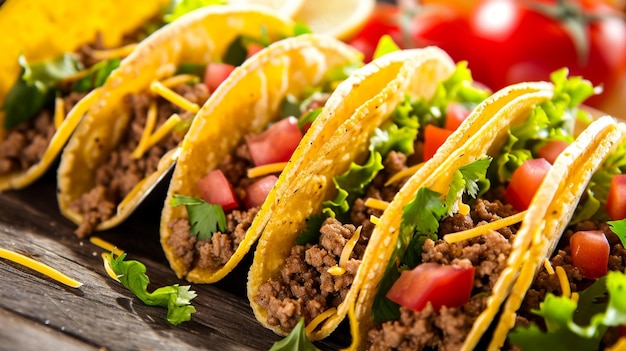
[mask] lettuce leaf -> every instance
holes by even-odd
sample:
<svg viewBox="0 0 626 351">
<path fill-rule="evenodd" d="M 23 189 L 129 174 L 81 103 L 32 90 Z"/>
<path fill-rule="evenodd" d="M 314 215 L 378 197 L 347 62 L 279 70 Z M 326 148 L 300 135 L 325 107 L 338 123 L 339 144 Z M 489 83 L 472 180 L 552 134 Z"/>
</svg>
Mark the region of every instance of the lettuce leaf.
<svg viewBox="0 0 626 351">
<path fill-rule="evenodd" d="M 205 6 L 224 5 L 228 2 L 225 0 L 177 0 L 173 2 L 173 6 L 170 12 L 165 14 L 163 17 L 164 23 L 169 23 L 188 13 Z"/>
<path fill-rule="evenodd" d="M 608 327 L 614 327 L 626 324 L 626 273 L 611 271 L 606 276 L 599 279 L 588 288 L 580 293 L 580 297 L 578 303 L 566 297 L 558 297 L 552 294 L 548 294 L 538 310 L 533 310 L 534 313 L 544 318 L 547 326 L 547 331 L 543 331 L 534 325 L 515 328 L 509 335 L 510 342 L 526 350 L 550 351 L 567 350 L 594 350 L 599 348 L 601 340 Z"/>
<path fill-rule="evenodd" d="M 400 50 L 399 46 L 395 42 L 391 36 L 385 33 L 379 40 L 376 47 L 373 55 L 373 59 L 379 58 L 387 54 Z"/>
<path fill-rule="evenodd" d="M 219 231 L 223 233 L 226 229 L 226 216 L 221 206 L 208 203 L 201 199 L 189 196 L 174 194 L 171 201 L 171 206 L 177 206 L 184 205 L 188 213 L 190 228 L 190 236 L 198 236 L 198 240 L 210 240 L 213 234 Z"/>
<path fill-rule="evenodd" d="M 626 247 L 626 218 L 621 220 L 613 221 L 609 221 L 608 223 L 612 231 L 618 236 L 623 247 Z"/>
<path fill-rule="evenodd" d="M 88 74 L 84 77 L 74 82 L 72 89 L 73 91 L 82 92 L 87 92 L 102 86 L 112 71 L 119 67 L 121 60 L 120 58 L 113 58 L 115 59 L 105 60 L 97 63 L 89 68 Z"/>
<path fill-rule="evenodd" d="M 191 314 L 196 312 L 195 307 L 191 306 L 191 301 L 198 295 L 188 286 L 180 286 L 177 284 L 159 288 L 150 293 L 147 291 L 147 287 L 150 282 L 146 272 L 146 267 L 141 262 L 133 260 L 125 261 L 126 252 L 116 258 L 111 253 L 110 263 L 111 267 L 124 287 L 128 289 L 140 299 L 144 304 L 152 306 L 159 306 L 168 308 L 167 319 L 170 324 L 177 325 L 191 319 Z"/>
</svg>

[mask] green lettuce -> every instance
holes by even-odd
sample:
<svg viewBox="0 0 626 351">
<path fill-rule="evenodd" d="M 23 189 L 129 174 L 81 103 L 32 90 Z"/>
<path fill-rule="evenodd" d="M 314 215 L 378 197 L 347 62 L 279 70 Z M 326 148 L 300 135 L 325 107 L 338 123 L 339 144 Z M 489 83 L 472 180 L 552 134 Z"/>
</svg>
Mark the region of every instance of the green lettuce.
<svg viewBox="0 0 626 351">
<path fill-rule="evenodd" d="M 220 5 L 224 5 L 228 2 L 224 0 L 178 0 L 173 2 L 173 5 L 170 12 L 166 13 L 163 17 L 165 23 L 169 23 L 188 13 L 200 8 L 207 6 Z"/>
<path fill-rule="evenodd" d="M 90 67 L 86 76 L 76 81 L 73 85 L 72 90 L 78 92 L 87 92 L 102 86 L 112 71 L 119 67 L 121 60 L 120 58 L 115 58 L 113 59 L 101 61 Z"/>
<path fill-rule="evenodd" d="M 146 267 L 141 262 L 133 260 L 125 261 L 126 252 L 116 258 L 111 252 L 109 264 L 124 287 L 128 289 L 140 299 L 145 304 L 151 306 L 159 306 L 168 308 L 167 319 L 170 324 L 177 325 L 191 319 L 191 314 L 196 312 L 195 307 L 191 306 L 191 301 L 198 295 L 188 286 L 180 286 L 177 284 L 159 288 L 150 293 L 147 291 L 147 287 L 150 282 L 146 272 Z"/>
<path fill-rule="evenodd" d="M 568 351 L 599 349 L 600 343 L 608 327 L 615 327 L 626 324 L 626 273 L 611 271 L 606 276 L 599 279 L 588 288 L 580 293 L 578 303 L 566 297 L 558 297 L 552 294 L 548 294 L 538 310 L 531 311 L 544 318 L 547 326 L 547 331 L 543 331 L 535 325 L 515 328 L 509 335 L 509 341 L 525 350 Z"/>
</svg>

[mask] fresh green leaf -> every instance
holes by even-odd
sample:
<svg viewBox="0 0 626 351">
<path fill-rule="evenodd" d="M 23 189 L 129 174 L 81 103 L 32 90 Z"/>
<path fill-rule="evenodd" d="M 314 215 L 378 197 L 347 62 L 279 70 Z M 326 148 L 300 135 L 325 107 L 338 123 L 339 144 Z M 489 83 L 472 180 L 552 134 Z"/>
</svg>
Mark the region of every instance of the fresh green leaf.
<svg viewBox="0 0 626 351">
<path fill-rule="evenodd" d="M 188 213 L 190 228 L 190 236 L 198 236 L 198 240 L 210 240 L 213 234 L 219 231 L 223 233 L 226 229 L 226 216 L 221 206 L 208 203 L 201 199 L 189 196 L 175 194 L 171 201 L 171 206 L 177 206 L 184 205 Z"/>
<path fill-rule="evenodd" d="M 222 58 L 222 62 L 234 66 L 239 66 L 246 60 L 248 56 L 247 41 L 243 35 L 239 35 L 229 44 L 223 57 Z"/>
<path fill-rule="evenodd" d="M 303 130 L 306 125 L 314 122 L 323 110 L 324 109 L 320 107 L 318 108 L 312 109 L 298 118 L 298 126 L 300 130 Z"/>
<path fill-rule="evenodd" d="M 297 245 L 305 245 L 308 243 L 314 243 L 318 241 L 320 234 L 320 230 L 322 225 L 326 218 L 326 216 L 322 214 L 318 215 L 313 215 L 306 219 L 306 228 L 297 236 L 295 241 Z"/>
<path fill-rule="evenodd" d="M 16 83 L 8 93 L 2 108 L 6 113 L 4 124 L 4 129 L 11 129 L 35 116 L 48 102 L 51 102 L 54 96 L 53 88 L 61 81 L 78 73 L 83 69 L 83 64 L 73 55 L 69 54 L 65 54 L 54 59 L 33 64 L 29 64 L 23 55 L 19 56 L 18 61 L 22 69 L 22 74 Z"/>
<path fill-rule="evenodd" d="M 309 34 L 313 33 L 312 29 L 306 24 L 302 22 L 296 22 L 294 26 L 294 36 L 304 35 L 305 34 Z"/>
<path fill-rule="evenodd" d="M 169 23 L 188 13 L 200 8 L 207 6 L 220 5 L 224 5 L 228 2 L 224 0 L 176 0 L 172 9 L 171 12 L 164 15 L 164 22 Z"/>
<path fill-rule="evenodd" d="M 128 289 L 140 299 L 144 304 L 152 306 L 159 306 L 168 308 L 167 319 L 170 324 L 177 325 L 191 319 L 191 314 L 195 312 L 195 307 L 191 306 L 191 300 L 196 297 L 196 293 L 190 289 L 190 286 L 180 286 L 177 284 L 159 288 L 150 293 L 146 290 L 150 282 L 146 272 L 146 267 L 141 262 L 133 260 L 125 261 L 126 252 L 116 258 L 111 254 L 110 263 L 111 267 L 124 287 Z"/>
<path fill-rule="evenodd" d="M 114 70 L 119 66 L 121 59 L 117 58 L 113 58 L 115 59 L 105 60 L 97 63 L 90 68 L 88 74 L 84 77 L 74 82 L 72 90 L 79 92 L 87 92 L 102 86 L 105 82 L 107 78 L 111 73 Z"/>
<path fill-rule="evenodd" d="M 202 77 L 203 79 L 207 66 L 206 64 L 188 63 L 181 63 L 178 67 L 175 73 L 175 75 L 184 74 L 189 74 L 194 75 L 198 77 L 198 82 Z"/>
<path fill-rule="evenodd" d="M 366 188 L 380 171 L 384 168 L 382 161 L 382 156 L 377 152 L 370 152 L 370 155 L 366 163 L 363 166 L 352 163 L 348 171 L 332 179 L 338 192 L 336 199 L 325 201 L 323 204 L 327 213 L 330 211 L 335 214 L 345 214 L 349 210 L 350 206 L 355 199 L 363 194 Z"/>
<path fill-rule="evenodd" d="M 292 330 L 285 338 L 281 340 L 274 343 L 270 350 L 271 351 L 319 351 L 307 337 L 305 333 L 305 327 L 304 318 L 301 318 L 297 325 Z"/>
<path fill-rule="evenodd" d="M 453 175 L 453 180 L 450 184 L 448 193 L 445 200 L 448 214 L 452 214 L 456 209 L 457 200 L 465 193 L 474 198 L 478 197 L 479 189 L 479 185 L 484 179 L 487 183 L 486 176 L 491 160 L 490 156 L 489 157 L 481 158 L 469 164 L 461 166 Z"/>
<path fill-rule="evenodd" d="M 623 247 L 626 247 L 626 218 L 624 219 L 613 221 L 609 221 L 608 223 L 611 229 L 619 238 Z"/>
<path fill-rule="evenodd" d="M 406 155 L 410 155 L 414 153 L 414 140 L 416 139 L 418 131 L 416 128 L 404 127 L 400 128 L 395 124 L 393 123 L 383 130 L 377 128 L 370 142 L 370 150 L 378 152 L 385 158 L 390 151 L 394 150 L 402 153 Z"/>
<path fill-rule="evenodd" d="M 288 93 L 283 100 L 281 104 L 281 117 L 284 118 L 292 116 L 295 117 L 299 117 L 302 112 L 300 108 L 300 103 L 298 99 L 294 96 Z"/>
<path fill-rule="evenodd" d="M 387 54 L 401 50 L 390 35 L 386 34 L 379 39 L 373 55 L 373 59 L 379 58 Z"/>
<path fill-rule="evenodd" d="M 626 324 L 626 273 L 611 271 L 604 277 L 597 280 L 588 288 L 580 293 L 578 303 L 566 297 L 557 297 L 549 293 L 540 305 L 540 309 L 533 312 L 544 318 L 549 330 L 544 331 L 533 325 L 529 327 L 518 327 L 509 334 L 509 339 L 513 345 L 517 345 L 524 349 L 541 351 L 542 350 L 594 350 L 599 348 L 602 338 L 609 327 L 614 327 Z"/>
</svg>

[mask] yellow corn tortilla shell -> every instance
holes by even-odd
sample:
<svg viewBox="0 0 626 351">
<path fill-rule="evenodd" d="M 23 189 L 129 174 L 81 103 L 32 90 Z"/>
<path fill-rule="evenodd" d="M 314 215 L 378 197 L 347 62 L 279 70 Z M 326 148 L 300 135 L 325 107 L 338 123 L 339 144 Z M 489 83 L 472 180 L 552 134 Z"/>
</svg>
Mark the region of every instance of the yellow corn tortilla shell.
<svg viewBox="0 0 626 351">
<path fill-rule="evenodd" d="M 21 68 L 18 64 L 18 55 L 23 54 L 29 62 L 33 62 L 51 59 L 68 52 L 74 52 L 81 46 L 95 40 L 97 33 L 101 33 L 104 44 L 108 47 L 115 47 L 120 45 L 124 36 L 132 32 L 160 13 L 163 8 L 169 4 L 170 0 L 138 1 L 57 1 L 35 0 L 7 0 L 0 8 L 0 33 L 4 33 L 0 38 L 0 73 L 0 106 L 4 106 L 4 99 L 19 76 Z M 4 113 L 0 111 L 0 129 L 4 124 Z"/>
<path fill-rule="evenodd" d="M 533 106 L 552 97 L 552 84 L 544 82 L 513 85 L 497 92 L 482 103 L 472 112 L 468 118 L 448 139 L 432 158 L 409 179 L 381 217 L 372 234 L 363 259 L 362 269 L 366 277 L 360 279 L 363 283 L 359 293 L 356 313 L 359 317 L 361 337 L 365 340 L 367 331 L 374 325 L 371 315 L 371 307 L 379 285 L 397 242 L 403 213 L 403 207 L 414 199 L 415 194 L 422 186 L 441 193 L 447 193 L 455 171 L 462 166 L 500 149 L 508 134 L 508 126 L 517 123 L 528 116 Z M 501 305 L 515 276 L 502 274 L 488 303 L 488 309 L 479 317 L 480 321 L 475 322 L 461 350 L 472 350 L 491 323 L 491 319 L 482 316 L 493 313 Z M 514 244 L 530 243 L 531 237 L 524 238 L 518 234 Z M 515 255 L 512 249 L 511 256 Z"/>
<path fill-rule="evenodd" d="M 345 172 L 352 162 L 362 162 L 367 155 L 368 143 L 376 128 L 389 118 L 391 113 L 407 94 L 418 95 L 428 98 L 433 95 L 439 82 L 450 76 L 454 72 L 455 64 L 441 49 L 431 48 L 400 51 L 386 55 L 365 66 L 341 84 L 352 88 L 353 94 L 360 85 L 379 81 L 374 96 L 355 109 L 353 114 L 342 119 L 329 119 L 323 124 L 317 125 L 328 130 L 313 141 L 314 145 L 305 157 L 303 166 L 284 191 L 281 200 L 273 204 L 273 213 L 260 237 L 248 277 L 248 296 L 253 310 L 260 323 L 280 334 L 287 334 L 287 330 L 267 324 L 267 311 L 256 303 L 254 299 L 261 285 L 279 272 L 295 243 L 295 239 L 304 228 L 306 219 L 312 214 L 321 212 L 322 202 L 331 197 L 335 191 L 332 178 Z M 361 276 L 358 272 L 352 286 L 345 299 L 338 307 L 336 313 L 321 323 L 319 327 L 308 336 L 313 340 L 319 340 L 329 335 L 344 318 L 350 305 L 356 298 Z M 321 115 L 332 114 L 335 107 L 326 105 Z"/>
<path fill-rule="evenodd" d="M 219 166 L 224 158 L 232 153 L 244 140 L 245 135 L 262 131 L 268 124 L 281 118 L 280 111 L 281 104 L 287 95 L 302 96 L 307 88 L 318 86 L 324 83 L 328 72 L 360 61 L 361 54 L 349 46 L 331 37 L 316 35 L 305 35 L 278 41 L 256 55 L 234 71 L 213 94 L 195 118 L 181 146 L 181 154 L 174 171 L 161 217 L 161 243 L 172 268 L 179 277 L 195 283 L 212 283 L 221 279 L 237 265 L 255 242 L 272 212 L 273 203 L 281 198 L 281 193 L 295 175 L 312 146 L 311 140 L 325 132 L 327 126 L 316 127 L 323 123 L 324 115 L 319 117 L 307 133 L 249 228 L 244 239 L 228 262 L 220 268 L 208 268 L 194 267 L 187 272 L 182 258 L 175 254 L 167 242 L 172 233 L 169 223 L 174 220 L 188 217 L 184 206 L 171 207 L 170 202 L 174 194 L 201 197 L 197 181 Z M 334 110 L 334 114 L 325 116 L 341 119 L 362 102 L 362 96 L 368 96 L 367 92 L 354 96 L 347 96 L 349 89 L 338 90 L 334 98 L 329 99 L 327 106 L 336 106 L 345 103 Z"/>
<path fill-rule="evenodd" d="M 622 124 L 617 124 L 614 118 L 605 115 L 594 122 L 558 157 L 537 194 L 543 201 L 534 201 L 526 216 L 528 223 L 532 221 L 532 225 L 523 226 L 516 235 L 531 236 L 532 244 L 523 259 L 523 263 L 520 270 L 519 265 L 509 268 L 518 270 L 519 275 L 512 288 L 509 296 L 503 307 L 501 316 L 488 349 L 493 350 L 499 349 L 504 343 L 510 330 L 514 327 L 516 313 L 542 264 L 543 259 L 551 254 L 574 213 L 578 203 L 592 176 L 612 150 L 626 140 L 626 127 Z"/>
<path fill-rule="evenodd" d="M 123 102 L 125 95 L 146 91 L 151 82 L 171 76 L 181 63 L 205 64 L 222 56 L 230 43 L 239 35 L 259 36 L 264 29 L 272 41 L 289 35 L 294 31 L 291 20 L 277 16 L 262 8 L 249 5 L 242 7 L 234 6 L 211 6 L 196 10 L 163 27 L 140 43 L 136 48 L 107 79 L 97 100 L 79 125 L 63 152 L 58 172 L 58 202 L 62 214 L 77 224 L 82 222 L 83 216 L 69 208 L 69 204 L 95 186 L 95 173 L 99 166 L 105 162 L 110 153 L 116 146 L 130 122 L 128 107 Z M 104 230 L 115 226 L 127 218 L 150 190 L 168 171 L 178 157 L 178 149 L 173 149 L 163 156 L 155 172 L 140 182 L 118 205 L 116 214 L 111 218 L 99 224 L 96 230 Z"/>
</svg>

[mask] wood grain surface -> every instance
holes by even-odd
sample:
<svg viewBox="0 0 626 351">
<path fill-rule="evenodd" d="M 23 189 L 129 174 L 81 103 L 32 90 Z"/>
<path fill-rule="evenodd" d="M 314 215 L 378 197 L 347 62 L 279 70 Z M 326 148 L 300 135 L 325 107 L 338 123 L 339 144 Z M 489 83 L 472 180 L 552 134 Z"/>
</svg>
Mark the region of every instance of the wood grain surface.
<svg viewBox="0 0 626 351">
<path fill-rule="evenodd" d="M 237 269 L 219 283 L 211 285 L 191 285 L 198 295 L 192 302 L 197 310 L 190 321 L 175 327 L 166 322 L 166 308 L 146 306 L 128 290 L 105 273 L 101 255 L 104 250 L 94 245 L 88 239 L 78 239 L 73 233 L 75 225 L 60 215 L 56 201 L 54 172 L 49 172 L 45 177 L 27 189 L 0 194 L 0 247 L 15 251 L 47 264 L 84 283 L 79 289 L 70 288 L 36 272 L 7 260 L 0 259 L 0 350 L 266 350 L 281 338 L 259 324 L 252 313 L 245 292 L 245 283 L 251 257 L 247 257 Z M 151 281 L 148 291 L 167 285 L 189 283 L 178 279 L 170 269 L 160 246 L 158 229 L 160 210 L 165 194 L 165 186 L 161 186 L 122 226 L 96 235 L 126 251 L 129 259 L 137 260 L 145 264 Z M 335 350 L 346 346 L 350 343 L 347 321 L 332 336 L 315 345 L 323 350 Z"/>
</svg>

